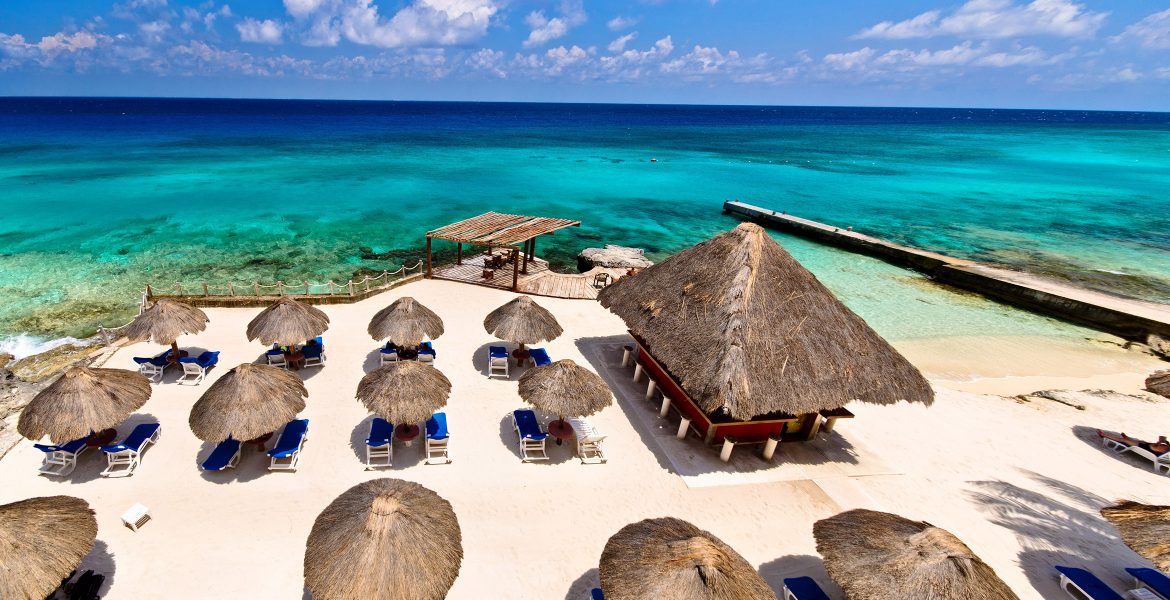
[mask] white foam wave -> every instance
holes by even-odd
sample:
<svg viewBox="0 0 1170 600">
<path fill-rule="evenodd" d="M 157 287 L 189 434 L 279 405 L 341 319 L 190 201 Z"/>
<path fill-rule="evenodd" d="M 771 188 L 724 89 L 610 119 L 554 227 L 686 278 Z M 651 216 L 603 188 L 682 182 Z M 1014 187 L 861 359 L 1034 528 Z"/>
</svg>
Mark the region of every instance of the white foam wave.
<svg viewBox="0 0 1170 600">
<path fill-rule="evenodd" d="M 12 354 L 16 359 L 20 359 L 32 355 L 41 353 L 66 344 L 73 344 L 84 345 L 83 341 L 73 337 L 66 337 L 46 340 L 38 337 L 26 335 L 18 335 L 0 339 L 0 353 Z"/>
</svg>

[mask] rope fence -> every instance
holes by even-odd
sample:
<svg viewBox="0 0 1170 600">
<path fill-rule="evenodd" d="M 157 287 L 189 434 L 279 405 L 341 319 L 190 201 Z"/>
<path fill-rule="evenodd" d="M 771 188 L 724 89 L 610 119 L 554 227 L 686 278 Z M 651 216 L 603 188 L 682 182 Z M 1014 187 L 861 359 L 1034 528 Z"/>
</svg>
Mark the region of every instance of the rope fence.
<svg viewBox="0 0 1170 600">
<path fill-rule="evenodd" d="M 159 296 L 194 297 L 251 297 L 294 296 L 353 296 L 379 290 L 403 279 L 422 268 L 423 261 L 419 260 L 414 266 L 405 265 L 394 271 L 384 271 L 380 274 L 340 283 L 331 280 L 323 283 L 316 283 L 306 280 L 298 283 L 278 281 L 274 284 L 263 284 L 256 282 L 241 284 L 230 282 L 223 285 L 210 285 L 204 281 L 194 285 L 189 285 L 177 282 L 171 286 L 163 287 L 147 284 L 145 289 L 143 307 L 147 299 Z"/>
</svg>

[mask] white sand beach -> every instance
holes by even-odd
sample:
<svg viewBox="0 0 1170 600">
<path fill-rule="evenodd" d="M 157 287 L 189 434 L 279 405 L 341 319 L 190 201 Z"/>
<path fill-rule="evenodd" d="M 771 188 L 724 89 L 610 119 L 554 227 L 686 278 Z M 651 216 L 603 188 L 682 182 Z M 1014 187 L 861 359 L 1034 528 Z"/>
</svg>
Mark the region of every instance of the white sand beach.
<svg viewBox="0 0 1170 600">
<path fill-rule="evenodd" d="M 464 559 L 450 599 L 583 599 L 598 582 L 598 560 L 606 540 L 625 524 L 649 517 L 676 516 L 710 531 L 743 555 L 778 592 L 785 577 L 812 575 L 834 598 L 842 597 L 824 571 L 812 534 L 813 522 L 851 508 L 881 509 L 948 529 L 969 545 L 1023 598 L 1060 598 L 1052 565 L 1086 566 L 1116 589 L 1124 589 L 1123 568 L 1149 564 L 1125 546 L 1097 511 L 1118 498 L 1168 505 L 1170 485 L 1146 463 L 1105 452 L 1093 431 L 1102 428 L 1150 439 L 1165 433 L 1167 401 L 1140 392 L 1144 376 L 1168 364 L 1112 340 L 1058 341 L 1042 338 L 943 338 L 894 344 L 930 379 L 938 394 L 933 406 L 849 404 L 856 417 L 806 445 L 784 445 L 771 464 L 742 447 L 726 466 L 696 439 L 676 440 L 674 416 L 662 420 L 620 363 L 626 325 L 594 300 L 535 299 L 555 314 L 566 333 L 544 346 L 554 359 L 569 358 L 602 374 L 616 394 L 616 403 L 589 420 L 606 435 L 607 464 L 583 465 L 572 456 L 573 445 L 551 446 L 549 462 L 522 464 L 508 414 L 524 405 L 517 393 L 518 368 L 508 380 L 485 377 L 487 346 L 495 341 L 482 328 L 483 317 L 514 294 L 455 282 L 417 281 L 358 303 L 320 307 L 332 318 L 325 340 L 328 362 L 324 368 L 302 371 L 308 391 L 309 438 L 296 473 L 267 471 L 267 456 L 247 449 L 235 471 L 203 474 L 198 467 L 212 447 L 194 437 L 187 423 L 191 406 L 212 381 L 239 363 L 257 361 L 264 348 L 245 339 L 245 326 L 261 309 L 206 309 L 212 323 L 204 333 L 179 339 L 183 348 L 221 350 L 220 363 L 201 386 L 177 385 L 172 370 L 143 408 L 118 430 L 123 436 L 137 421 L 158 420 L 162 436 L 130 479 L 101 479 L 104 458 L 94 451 L 65 479 L 37 475 L 41 453 L 25 440 L 0 460 L 0 503 L 63 493 L 84 498 L 97 511 L 99 544 L 82 565 L 108 575 L 106 598 L 308 598 L 301 573 L 305 542 L 316 515 L 339 494 L 361 481 L 390 476 L 418 482 L 451 501 L 462 528 Z M 365 332 L 373 313 L 408 294 L 436 312 L 446 323 L 435 364 L 454 384 L 448 412 L 452 464 L 424 465 L 420 445 L 395 447 L 393 468 L 364 470 L 364 443 L 370 417 L 353 395 L 363 374 L 377 365 L 376 343 Z M 1004 398 L 1045 389 L 1108 389 L 1132 396 L 1078 396 L 1085 410 L 1052 400 Z M 132 357 L 157 354 L 161 347 L 139 343 L 118 350 L 105 366 L 133 369 Z M 120 514 L 139 501 L 149 507 L 154 517 L 136 533 L 121 524 Z"/>
</svg>

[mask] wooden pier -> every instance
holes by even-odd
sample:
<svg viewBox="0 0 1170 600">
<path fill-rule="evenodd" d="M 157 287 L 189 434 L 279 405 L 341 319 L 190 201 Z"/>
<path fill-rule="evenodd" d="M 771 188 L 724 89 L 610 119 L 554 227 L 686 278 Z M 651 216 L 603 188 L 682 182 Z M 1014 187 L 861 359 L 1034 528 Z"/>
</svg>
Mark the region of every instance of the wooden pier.
<svg viewBox="0 0 1170 600">
<path fill-rule="evenodd" d="M 596 299 L 601 288 L 593 284 L 597 273 L 608 272 L 614 281 L 626 271 L 620 269 L 595 268 L 586 273 L 576 274 L 564 274 L 551 271 L 546 261 L 535 257 L 528 258 L 528 273 L 521 272 L 514 275 L 511 263 L 505 263 L 502 267 L 495 269 L 491 278 L 484 277 L 484 264 L 486 256 L 482 254 L 464 258 L 460 264 L 436 265 L 432 270 L 433 278 L 467 283 L 511 291 L 514 278 L 517 292 L 534 295 L 572 299 Z"/>
<path fill-rule="evenodd" d="M 1150 334 L 1170 337 L 1170 306 L 1106 293 L 1079 287 L 1058 280 L 948 256 L 893 243 L 868 235 L 736 201 L 728 201 L 723 204 L 724 212 L 775 229 L 881 259 L 893 264 L 921 272 L 938 282 L 978 293 L 1001 302 L 1090 327 L 1126 338 L 1145 342 Z"/>
</svg>

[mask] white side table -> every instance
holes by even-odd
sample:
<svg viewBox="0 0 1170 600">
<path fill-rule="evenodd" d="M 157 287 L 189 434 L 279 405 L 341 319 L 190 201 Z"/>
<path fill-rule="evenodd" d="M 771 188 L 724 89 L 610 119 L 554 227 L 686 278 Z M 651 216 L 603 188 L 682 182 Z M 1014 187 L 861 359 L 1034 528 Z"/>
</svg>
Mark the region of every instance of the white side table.
<svg viewBox="0 0 1170 600">
<path fill-rule="evenodd" d="M 147 521 L 152 518 L 148 507 L 140 503 L 136 503 L 121 516 L 122 521 L 132 530 L 136 531 Z"/>
</svg>

